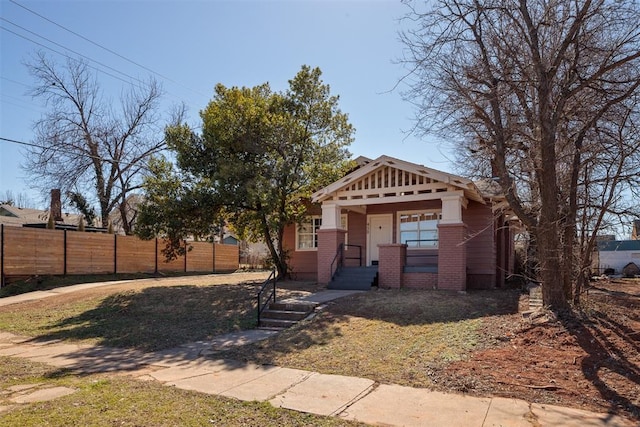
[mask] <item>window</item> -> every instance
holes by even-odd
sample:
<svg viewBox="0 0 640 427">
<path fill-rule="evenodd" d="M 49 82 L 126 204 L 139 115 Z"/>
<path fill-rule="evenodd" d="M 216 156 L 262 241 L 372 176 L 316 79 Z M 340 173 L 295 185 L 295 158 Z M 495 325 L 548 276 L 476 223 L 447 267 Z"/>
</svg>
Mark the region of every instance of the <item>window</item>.
<svg viewBox="0 0 640 427">
<path fill-rule="evenodd" d="M 296 249 L 301 251 L 308 250 L 315 250 L 318 246 L 318 237 L 317 233 L 322 224 L 322 218 L 319 216 L 313 216 L 308 218 L 297 226 L 296 235 Z M 341 217 L 341 227 L 346 230 L 347 228 L 347 215 L 342 214 Z M 348 243 L 348 238 L 345 234 L 345 244 Z"/>
<path fill-rule="evenodd" d="M 400 243 L 406 244 L 410 248 L 438 248 L 438 230 L 437 226 L 441 216 L 441 212 L 409 212 L 409 213 L 399 213 Z"/>
<path fill-rule="evenodd" d="M 296 238 L 297 236 L 297 242 L 296 246 L 298 250 L 312 250 L 317 248 L 318 240 L 317 232 L 321 226 L 322 220 L 320 216 L 314 216 L 299 224 L 298 223 Z"/>
</svg>

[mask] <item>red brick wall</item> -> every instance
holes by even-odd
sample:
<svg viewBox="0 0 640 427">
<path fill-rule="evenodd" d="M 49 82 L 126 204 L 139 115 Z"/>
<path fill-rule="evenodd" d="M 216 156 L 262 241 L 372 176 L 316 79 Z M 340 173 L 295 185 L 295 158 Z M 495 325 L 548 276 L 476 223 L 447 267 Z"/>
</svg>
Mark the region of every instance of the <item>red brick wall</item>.
<svg viewBox="0 0 640 427">
<path fill-rule="evenodd" d="M 410 273 L 403 273 L 403 287 L 411 289 L 437 289 L 438 285 L 438 273 L 431 273 L 414 272 Z"/>
<path fill-rule="evenodd" d="M 438 283 L 438 289 L 455 290 L 466 290 L 466 268 L 467 248 L 464 242 L 467 234 L 467 227 L 463 224 L 440 224 L 438 228 L 439 232 Z"/>
<path fill-rule="evenodd" d="M 470 289 L 487 289 L 496 287 L 496 246 L 495 242 L 496 234 L 494 217 L 490 205 L 485 205 L 475 202 L 469 202 L 467 209 L 463 209 L 463 221 L 467 227 L 467 236 L 465 244 L 467 255 L 467 266 L 468 278 L 467 287 Z"/>
<path fill-rule="evenodd" d="M 379 265 L 378 269 L 379 277 L 379 287 L 384 288 L 398 288 L 402 287 L 403 271 L 406 252 L 406 245 L 396 244 L 391 244 L 387 245 L 379 245 Z"/>
<path fill-rule="evenodd" d="M 291 277 L 296 280 L 317 280 L 317 250 L 296 251 L 296 232 L 297 224 L 286 226 L 283 237 L 283 249 L 288 252 Z M 306 208 L 308 215 L 321 215 L 321 207 L 317 204 L 307 204 Z"/>
<path fill-rule="evenodd" d="M 327 284 L 331 281 L 331 266 L 337 252 L 338 245 L 344 242 L 344 238 L 346 233 L 344 230 L 324 230 L 318 230 L 317 271 L 318 271 L 317 278 L 318 283 Z"/>
<path fill-rule="evenodd" d="M 354 212 L 349 212 L 347 221 L 349 230 L 348 231 L 348 245 L 358 245 L 361 247 L 360 254 L 362 258 L 362 266 L 366 265 L 366 256 L 367 252 L 366 241 L 367 236 L 366 235 L 367 230 L 366 221 L 366 215 Z M 352 247 L 344 254 L 349 257 L 356 257 L 358 249 L 354 247 Z M 358 266 L 358 261 L 354 259 L 345 259 L 345 266 Z"/>
</svg>

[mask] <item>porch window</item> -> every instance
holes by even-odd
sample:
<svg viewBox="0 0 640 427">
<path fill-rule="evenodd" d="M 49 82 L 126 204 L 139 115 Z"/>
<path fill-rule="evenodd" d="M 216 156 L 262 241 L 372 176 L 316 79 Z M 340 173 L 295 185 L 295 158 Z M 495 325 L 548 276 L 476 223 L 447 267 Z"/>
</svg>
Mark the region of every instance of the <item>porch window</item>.
<svg viewBox="0 0 640 427">
<path fill-rule="evenodd" d="M 442 216 L 440 212 L 408 212 L 408 213 L 399 213 L 400 243 L 407 244 L 408 248 L 438 248 L 438 223 Z"/>
<path fill-rule="evenodd" d="M 318 246 L 318 237 L 317 233 L 322 224 L 322 220 L 321 216 L 313 216 L 307 218 L 305 221 L 298 224 L 296 231 L 296 246 L 297 250 L 315 250 Z M 342 214 L 341 217 L 341 227 L 346 230 L 347 228 L 347 215 Z M 348 238 L 345 234 L 345 244 L 348 243 Z"/>
</svg>

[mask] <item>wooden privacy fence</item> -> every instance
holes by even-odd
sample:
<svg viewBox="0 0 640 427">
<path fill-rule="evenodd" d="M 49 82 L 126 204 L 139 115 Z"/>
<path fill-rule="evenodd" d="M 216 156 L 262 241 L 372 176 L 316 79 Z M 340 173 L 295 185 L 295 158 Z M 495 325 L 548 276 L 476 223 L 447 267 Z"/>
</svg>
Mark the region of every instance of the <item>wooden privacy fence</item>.
<svg viewBox="0 0 640 427">
<path fill-rule="evenodd" d="M 186 244 L 193 248 L 184 255 L 168 262 L 162 252 L 164 242 L 158 239 L 145 241 L 133 236 L 80 232 L 74 231 L 7 227 L 0 225 L 0 285 L 4 285 L 6 277 L 15 276 L 85 274 L 147 273 L 168 272 L 231 272 L 238 269 L 239 261 L 238 245 L 215 244 L 204 242 L 190 242 Z"/>
</svg>

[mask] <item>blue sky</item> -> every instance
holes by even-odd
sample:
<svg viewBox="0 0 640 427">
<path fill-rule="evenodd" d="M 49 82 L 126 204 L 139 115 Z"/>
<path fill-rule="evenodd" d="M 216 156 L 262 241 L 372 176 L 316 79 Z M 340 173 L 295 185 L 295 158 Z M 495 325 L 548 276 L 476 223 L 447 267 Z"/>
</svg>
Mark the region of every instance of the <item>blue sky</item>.
<svg viewBox="0 0 640 427">
<path fill-rule="evenodd" d="M 163 108 L 168 109 L 174 103 L 185 102 L 189 108 L 189 123 L 199 124 L 198 112 L 211 100 L 215 84 L 221 83 L 227 86 L 253 86 L 266 82 L 275 90 L 283 90 L 303 64 L 321 67 L 324 82 L 331 86 L 332 93 L 340 96 L 340 106 L 356 129 L 355 140 L 350 149 L 354 156 L 362 155 L 373 158 L 385 154 L 446 171 L 454 171 L 445 144 L 405 135 L 412 126 L 413 109 L 394 87 L 405 71 L 394 61 L 401 56 L 403 46 L 398 40 L 399 20 L 408 9 L 397 0 L 307 1 L 176 1 L 61 1 L 0 0 L 0 45 L 1 57 L 0 102 L 0 137 L 28 142 L 33 139 L 32 124 L 44 110 L 40 102 L 27 95 L 28 87 L 34 83 L 23 62 L 39 48 L 58 61 L 65 60 L 62 56 L 12 33 L 16 33 L 61 52 L 65 51 L 51 41 L 137 78 L 148 78 L 149 71 L 104 50 L 66 31 L 18 5 L 23 6 L 162 76 L 154 75 L 166 91 Z M 0 196 L 7 190 L 26 193 L 40 206 L 47 206 L 41 195 L 32 192 L 24 172 L 20 168 L 24 156 L 19 145 L 0 141 Z M 100 72 L 98 78 L 105 95 L 117 100 L 125 83 Z"/>
</svg>

